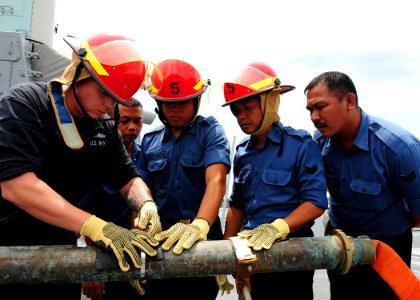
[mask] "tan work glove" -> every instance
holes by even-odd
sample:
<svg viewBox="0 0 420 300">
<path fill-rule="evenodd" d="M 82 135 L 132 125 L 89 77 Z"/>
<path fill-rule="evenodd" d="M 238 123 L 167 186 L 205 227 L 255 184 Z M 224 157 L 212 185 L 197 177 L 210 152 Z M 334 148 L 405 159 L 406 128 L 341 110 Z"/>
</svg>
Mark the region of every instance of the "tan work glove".
<svg viewBox="0 0 420 300">
<path fill-rule="evenodd" d="M 228 294 L 230 294 L 231 290 L 235 287 L 229 281 L 226 275 L 216 275 L 215 277 L 220 290 L 222 297 L 225 292 Z"/>
<path fill-rule="evenodd" d="M 127 262 L 124 256 L 124 252 L 128 254 L 136 268 L 141 268 L 141 258 L 135 248 L 135 246 L 150 256 L 154 256 L 158 253 L 150 246 L 157 246 L 158 242 L 149 234 L 147 232 L 136 229 L 129 230 L 109 222 L 107 222 L 93 215 L 84 223 L 81 229 L 80 234 L 90 238 L 94 243 L 102 247 L 112 250 L 118 261 L 119 266 L 123 272 L 130 270 L 130 266 Z"/>
<path fill-rule="evenodd" d="M 283 219 L 279 218 L 274 221 L 270 224 L 263 224 L 251 230 L 245 230 L 238 233 L 238 236 L 249 239 L 247 241 L 247 245 L 257 251 L 263 249 L 270 249 L 275 240 L 279 239 L 283 239 L 289 234 L 290 230 L 288 225 Z"/>
<path fill-rule="evenodd" d="M 177 243 L 173 250 L 174 254 L 181 254 L 184 249 L 189 249 L 197 241 L 206 240 L 210 227 L 208 222 L 203 219 L 195 219 L 191 224 L 177 223 L 171 227 L 167 230 L 157 234 L 153 237 L 158 241 L 166 240 L 162 246 L 162 250 L 169 250 L 177 241 Z"/>
<path fill-rule="evenodd" d="M 162 231 L 162 227 L 160 222 L 160 218 L 158 214 L 156 204 L 151 200 L 146 200 L 141 207 L 138 216 L 135 221 L 135 226 L 141 230 L 145 230 L 152 236 L 154 236 Z"/>
</svg>

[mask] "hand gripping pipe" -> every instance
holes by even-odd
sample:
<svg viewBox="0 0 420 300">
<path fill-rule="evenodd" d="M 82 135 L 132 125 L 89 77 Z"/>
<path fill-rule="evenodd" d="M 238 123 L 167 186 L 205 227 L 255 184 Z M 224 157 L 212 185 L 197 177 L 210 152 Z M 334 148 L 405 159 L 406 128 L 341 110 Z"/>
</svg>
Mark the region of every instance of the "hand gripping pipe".
<svg viewBox="0 0 420 300">
<path fill-rule="evenodd" d="M 236 273 L 238 266 L 238 260 L 231 242 L 227 239 L 217 241 L 201 241 L 180 255 L 175 255 L 171 250 L 162 252 L 159 247 L 157 258 L 147 257 L 144 266 L 145 275 L 140 269 L 131 268 L 128 272 L 122 272 L 119 268 L 116 260 L 112 253 L 104 252 L 94 246 L 79 249 L 75 246 L 22 246 L 0 247 L 0 284 L 44 284 L 78 282 L 131 280 L 137 278 L 156 279 L 180 277 L 201 277 Z M 252 268 L 252 273 L 283 272 L 301 270 L 330 269 L 344 274 L 352 266 L 362 264 L 371 264 L 375 258 L 375 247 L 372 241 L 366 237 L 352 238 L 347 236 L 339 230 L 334 230 L 331 236 L 307 238 L 291 238 L 287 240 L 274 243 L 270 250 L 253 251 L 257 259 Z"/>
</svg>

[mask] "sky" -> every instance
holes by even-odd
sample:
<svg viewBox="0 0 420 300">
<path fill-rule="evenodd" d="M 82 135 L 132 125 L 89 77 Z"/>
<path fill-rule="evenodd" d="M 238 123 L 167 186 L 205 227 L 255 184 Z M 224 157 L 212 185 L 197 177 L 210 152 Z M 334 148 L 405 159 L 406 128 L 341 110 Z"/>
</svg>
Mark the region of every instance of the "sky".
<svg viewBox="0 0 420 300">
<path fill-rule="evenodd" d="M 358 91 L 360 107 L 368 113 L 395 122 L 420 138 L 420 46 L 419 39 L 420 21 L 417 1 L 405 0 L 396 1 L 356 0 L 351 1 L 313 0 L 223 0 L 204 1 L 182 0 L 71 0 L 57 0 L 55 18 L 59 29 L 54 39 L 54 48 L 69 56 L 72 50 L 62 42 L 61 36 L 68 34 L 84 37 L 100 32 L 119 33 L 132 37 L 137 43 L 143 59 L 153 62 L 174 58 L 186 60 L 197 68 L 203 78 L 211 80 L 212 84 L 203 97 L 199 114 L 215 116 L 224 127 L 232 145 L 244 136 L 227 106 L 223 108 L 222 82 L 232 80 L 237 76 L 241 68 L 253 61 L 263 61 L 275 69 L 283 84 L 294 85 L 297 89 L 281 96 L 279 114 L 284 125 L 306 130 L 312 134 L 315 128 L 310 120 L 303 91 L 312 78 L 326 71 L 342 71 L 352 78 Z M 153 111 L 156 102 L 145 93 L 140 93 L 139 97 L 146 110 Z M 161 123 L 157 117 L 153 124 L 144 126 L 143 133 Z"/>
</svg>

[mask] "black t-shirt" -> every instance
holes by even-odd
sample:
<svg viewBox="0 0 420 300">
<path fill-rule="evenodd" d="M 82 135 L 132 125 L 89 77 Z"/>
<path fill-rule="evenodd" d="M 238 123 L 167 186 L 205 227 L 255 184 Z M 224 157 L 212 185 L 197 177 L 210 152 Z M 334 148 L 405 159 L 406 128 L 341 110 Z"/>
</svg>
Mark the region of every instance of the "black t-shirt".
<svg viewBox="0 0 420 300">
<path fill-rule="evenodd" d="M 8 91 L 0 100 L 0 181 L 10 179 L 26 172 L 33 172 L 68 201 L 75 205 L 84 194 L 94 178 L 98 178 L 117 191 L 132 178 L 139 175 L 125 149 L 120 135 L 114 127 L 114 123 L 105 116 L 99 120 L 95 120 L 84 118 L 74 118 L 79 133 L 84 143 L 83 147 L 78 150 L 72 150 L 65 143 L 59 129 L 51 101 L 48 95 L 48 83 L 24 83 L 16 86 Z M 2 199 L 0 194 L 0 245 L 65 244 L 70 241 L 66 236 L 73 240 L 75 235 L 37 220 L 15 206 L 9 201 Z M 17 234 L 25 234 L 23 238 L 16 238 Z M 7 236 L 3 235 L 6 230 Z"/>
</svg>

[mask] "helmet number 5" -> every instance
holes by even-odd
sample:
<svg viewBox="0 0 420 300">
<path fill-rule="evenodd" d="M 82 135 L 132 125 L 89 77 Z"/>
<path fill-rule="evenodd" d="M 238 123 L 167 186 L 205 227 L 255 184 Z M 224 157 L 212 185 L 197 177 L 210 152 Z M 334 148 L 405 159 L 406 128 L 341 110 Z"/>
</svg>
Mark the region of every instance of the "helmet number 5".
<svg viewBox="0 0 420 300">
<path fill-rule="evenodd" d="M 180 91 L 179 86 L 179 82 L 172 82 L 170 83 L 171 93 L 175 95 L 179 94 Z"/>
</svg>

